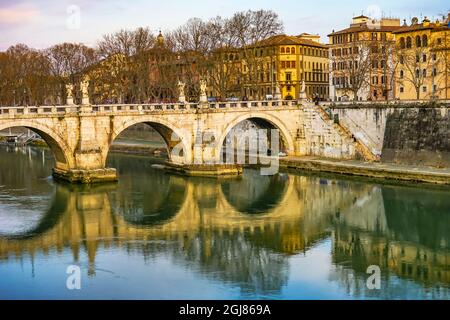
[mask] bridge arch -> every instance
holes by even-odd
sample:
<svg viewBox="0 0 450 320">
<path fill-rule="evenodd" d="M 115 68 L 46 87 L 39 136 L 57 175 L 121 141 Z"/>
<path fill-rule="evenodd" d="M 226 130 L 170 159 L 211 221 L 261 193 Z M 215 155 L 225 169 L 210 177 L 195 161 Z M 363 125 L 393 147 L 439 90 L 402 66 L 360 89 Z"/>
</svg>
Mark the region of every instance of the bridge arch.
<svg viewBox="0 0 450 320">
<path fill-rule="evenodd" d="M 74 167 L 74 160 L 73 155 L 66 141 L 61 137 L 52 129 L 45 125 L 38 123 L 34 121 L 26 120 L 15 120 L 12 122 L 0 123 L 0 131 L 6 129 L 18 127 L 24 127 L 38 134 L 47 144 L 51 150 L 55 158 L 55 167 L 58 169 L 67 170 Z"/>
<path fill-rule="evenodd" d="M 216 147 L 216 152 L 215 154 L 217 158 L 216 160 L 219 161 L 222 155 L 222 151 L 223 145 L 227 136 L 231 131 L 234 128 L 239 124 L 247 120 L 258 124 L 262 127 L 268 129 L 278 129 L 280 133 L 280 137 L 285 147 L 287 154 L 293 154 L 295 149 L 294 145 L 294 140 L 288 129 L 284 124 L 278 117 L 265 113 L 247 113 L 233 119 L 225 128 L 220 138 Z"/>
<path fill-rule="evenodd" d="M 112 144 L 119 135 L 127 129 L 137 124 L 147 124 L 157 132 L 165 142 L 168 153 L 169 161 L 174 163 L 181 164 L 189 163 L 192 158 L 192 151 L 190 147 L 190 136 L 188 132 L 178 127 L 169 121 L 151 116 L 149 117 L 140 117 L 125 121 L 116 128 L 113 131 L 110 138 L 109 145 L 106 151 L 105 160 L 105 166 L 109 150 Z"/>
<path fill-rule="evenodd" d="M 8 240 L 23 240 L 36 238 L 41 236 L 47 232 L 55 228 L 60 222 L 63 216 L 67 213 L 67 209 L 70 195 L 70 193 L 67 188 L 60 185 L 56 185 L 55 191 L 52 198 L 52 202 L 48 210 L 42 213 L 42 217 L 37 223 L 25 230 L 18 233 L 9 234 L 5 232 L 0 231 L 0 238 Z"/>
<path fill-rule="evenodd" d="M 254 170 L 249 170 L 244 173 L 242 179 L 225 180 L 220 186 L 222 195 L 230 206 L 240 213 L 250 215 L 254 214 L 259 215 L 269 214 L 283 202 L 286 197 L 288 189 L 291 184 L 287 175 L 271 175 L 273 176 L 260 175 L 258 171 Z"/>
</svg>

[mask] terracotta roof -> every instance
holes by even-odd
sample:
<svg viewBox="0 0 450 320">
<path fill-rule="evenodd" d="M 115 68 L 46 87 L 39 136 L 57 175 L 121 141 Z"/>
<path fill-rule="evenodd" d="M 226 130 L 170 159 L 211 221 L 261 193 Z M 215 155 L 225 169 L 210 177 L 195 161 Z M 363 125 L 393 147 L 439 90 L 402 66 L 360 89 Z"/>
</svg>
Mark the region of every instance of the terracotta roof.
<svg viewBox="0 0 450 320">
<path fill-rule="evenodd" d="M 358 26 L 353 26 L 342 30 L 331 33 L 328 36 L 343 34 L 349 33 L 360 32 L 369 31 L 373 30 L 375 32 L 393 32 L 403 27 L 399 26 L 383 26 L 375 28 L 369 28 L 366 24 Z"/>
<path fill-rule="evenodd" d="M 434 23 L 430 23 L 428 26 L 424 26 L 422 22 L 421 24 L 419 24 L 408 26 L 403 26 L 401 27 L 397 30 L 392 33 L 394 33 L 398 34 L 407 32 L 423 30 L 434 30 L 438 31 L 443 30 L 449 30 L 449 29 L 448 25 L 442 25 L 438 26 Z"/>
<path fill-rule="evenodd" d="M 360 15 L 360 16 L 353 17 L 353 19 L 365 18 L 369 19 L 367 18 L 370 18 L 364 15 Z"/>
<path fill-rule="evenodd" d="M 282 34 L 284 35 L 277 35 L 261 41 L 255 44 L 255 46 L 263 46 L 284 45 L 300 45 L 313 46 L 323 48 L 327 48 L 327 46 L 323 44 L 310 40 L 306 39 L 302 39 L 295 36 L 290 36 L 286 35 Z"/>
</svg>

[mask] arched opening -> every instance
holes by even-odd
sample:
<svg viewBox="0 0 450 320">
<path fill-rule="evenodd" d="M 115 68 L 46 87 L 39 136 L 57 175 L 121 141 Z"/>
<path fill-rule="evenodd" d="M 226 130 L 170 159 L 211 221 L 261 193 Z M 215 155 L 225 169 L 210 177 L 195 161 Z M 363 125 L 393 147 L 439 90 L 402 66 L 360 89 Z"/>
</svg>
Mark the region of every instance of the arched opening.
<svg viewBox="0 0 450 320">
<path fill-rule="evenodd" d="M 284 175 L 262 176 L 257 170 L 249 170 L 244 173 L 242 179 L 225 181 L 221 185 L 222 191 L 228 203 L 240 213 L 249 214 L 264 214 L 277 207 L 283 198 L 286 192 L 288 184 L 288 176 Z"/>
<path fill-rule="evenodd" d="M 69 197 L 69 193 L 63 186 L 57 185 L 54 193 L 52 202 L 47 211 L 43 211 L 42 214 L 34 213 L 31 217 L 26 207 L 22 208 L 16 208 L 13 215 L 0 209 L 0 220 L 3 220 L 1 216 L 3 214 L 8 215 L 4 218 L 8 220 L 7 226 L 0 225 L 0 238 L 11 240 L 21 240 L 33 238 L 40 236 L 53 229 L 58 224 L 62 217 L 67 211 L 67 206 Z M 21 214 L 22 210 L 24 212 L 28 212 L 28 214 Z"/>
<path fill-rule="evenodd" d="M 112 135 L 107 157 L 105 162 L 108 162 L 110 151 L 115 152 L 138 154 L 147 155 L 152 155 L 163 160 L 175 163 L 185 163 L 188 156 L 188 151 L 182 134 L 171 125 L 150 119 L 147 121 L 136 121 L 127 123 Z"/>
<path fill-rule="evenodd" d="M 406 39 L 406 48 L 411 48 L 412 46 L 412 38 L 408 36 Z"/>
<path fill-rule="evenodd" d="M 43 147 L 47 146 L 51 151 L 54 157 L 56 168 L 66 170 L 72 166 L 72 162 L 69 156 L 68 148 L 61 138 L 44 126 L 32 125 L 25 123 L 16 122 L 12 125 L 0 125 L 0 137 L 4 144 L 8 145 L 19 146 L 35 145 Z"/>
<path fill-rule="evenodd" d="M 416 47 L 421 47 L 422 45 L 421 37 L 419 36 L 420 35 L 416 36 Z"/>
<path fill-rule="evenodd" d="M 422 45 L 423 47 L 427 47 L 428 45 L 428 39 L 427 35 L 423 35 L 422 40 Z"/>
<path fill-rule="evenodd" d="M 266 115 L 251 116 L 245 115 L 238 118 L 231 122 L 225 130 L 223 136 L 219 139 L 218 150 L 219 161 L 222 163 L 239 164 L 256 164 L 253 159 L 260 159 L 269 156 L 287 155 L 294 151 L 294 144 L 291 136 L 281 121 L 274 117 Z"/>
<path fill-rule="evenodd" d="M 117 161 L 114 165 L 120 173 L 121 178 L 119 182 L 119 188 L 114 192 L 108 194 L 112 210 L 116 214 L 129 224 L 139 228 L 143 228 L 151 226 L 162 225 L 173 219 L 179 212 L 186 200 L 187 192 L 187 184 L 183 177 L 168 175 L 158 169 L 152 168 L 150 164 L 134 157 L 129 157 L 125 155 L 118 155 L 112 159 Z"/>
</svg>

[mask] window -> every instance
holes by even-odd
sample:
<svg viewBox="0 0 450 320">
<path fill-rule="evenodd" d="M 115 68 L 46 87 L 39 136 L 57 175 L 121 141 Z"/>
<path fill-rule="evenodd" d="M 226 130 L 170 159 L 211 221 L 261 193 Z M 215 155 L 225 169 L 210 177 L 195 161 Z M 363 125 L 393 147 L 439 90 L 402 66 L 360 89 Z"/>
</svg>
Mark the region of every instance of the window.
<svg viewBox="0 0 450 320">
<path fill-rule="evenodd" d="M 294 46 L 293 48 L 292 46 L 291 50 L 291 54 L 295 54 L 296 51 Z"/>
<path fill-rule="evenodd" d="M 400 58 L 400 64 L 404 64 L 404 56 L 401 55 Z"/>
<path fill-rule="evenodd" d="M 404 91 L 404 87 L 400 87 L 400 92 L 403 93 Z"/>
<path fill-rule="evenodd" d="M 437 59 L 437 55 L 435 54 L 434 53 L 432 57 L 435 62 Z"/>
<path fill-rule="evenodd" d="M 281 61 L 281 67 L 282 69 L 286 68 L 286 62 L 285 61 Z"/>
<path fill-rule="evenodd" d="M 421 47 L 422 46 L 421 37 L 420 36 L 416 36 L 416 47 Z"/>
<path fill-rule="evenodd" d="M 418 69 L 416 69 L 416 78 L 419 78 L 420 76 L 420 70 Z"/>
<path fill-rule="evenodd" d="M 296 68 L 296 61 L 291 61 L 291 68 Z"/>
<path fill-rule="evenodd" d="M 426 77 L 427 76 L 427 72 L 426 69 L 423 69 L 422 72 L 423 77 Z"/>
<path fill-rule="evenodd" d="M 404 77 L 404 71 L 402 70 L 400 70 L 400 79 L 403 79 Z"/>
<path fill-rule="evenodd" d="M 285 48 L 283 47 L 282 46 L 280 50 L 282 50 L 279 52 L 284 53 L 285 53 Z"/>
<path fill-rule="evenodd" d="M 422 40 L 422 45 L 423 47 L 427 47 L 428 45 L 428 40 L 427 35 L 423 35 Z"/>
<path fill-rule="evenodd" d="M 286 49 L 286 53 L 289 54 L 290 52 L 290 47 L 287 47 Z"/>
<path fill-rule="evenodd" d="M 286 73 L 286 81 L 291 81 L 291 73 Z"/>
<path fill-rule="evenodd" d="M 422 58 L 423 62 L 426 62 L 427 61 L 427 57 L 426 54 L 423 54 Z"/>
<path fill-rule="evenodd" d="M 437 69 L 435 68 L 434 67 L 432 75 L 435 76 L 437 76 Z"/>
<path fill-rule="evenodd" d="M 406 47 L 405 40 L 404 36 L 403 38 L 402 36 L 400 39 L 400 48 L 403 49 Z"/>
<path fill-rule="evenodd" d="M 438 38 L 437 40 L 437 44 L 440 45 L 442 44 L 442 38 Z"/>
<path fill-rule="evenodd" d="M 427 92 L 427 86 L 423 86 L 422 89 L 423 92 Z"/>
<path fill-rule="evenodd" d="M 412 46 L 412 41 L 411 37 L 407 37 L 406 42 L 406 48 L 411 48 Z"/>
</svg>

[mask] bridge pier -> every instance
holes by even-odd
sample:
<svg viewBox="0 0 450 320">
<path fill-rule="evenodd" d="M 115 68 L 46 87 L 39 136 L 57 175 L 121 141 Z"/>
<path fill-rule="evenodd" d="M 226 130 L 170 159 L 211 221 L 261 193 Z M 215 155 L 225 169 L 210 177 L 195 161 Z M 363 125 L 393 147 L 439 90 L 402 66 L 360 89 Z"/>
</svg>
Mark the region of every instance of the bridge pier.
<svg viewBox="0 0 450 320">
<path fill-rule="evenodd" d="M 71 170 L 66 170 L 55 168 L 53 170 L 53 176 L 56 180 L 60 180 L 76 184 L 89 184 L 93 183 L 114 182 L 118 181 L 117 171 L 113 168 L 98 169 L 88 170 L 77 170 L 79 169 Z"/>
<path fill-rule="evenodd" d="M 243 171 L 243 167 L 241 165 L 229 164 L 179 164 L 170 162 L 166 162 L 165 167 L 168 171 L 190 176 L 204 176 L 209 177 L 230 176 L 234 176 L 241 175 Z"/>
</svg>

